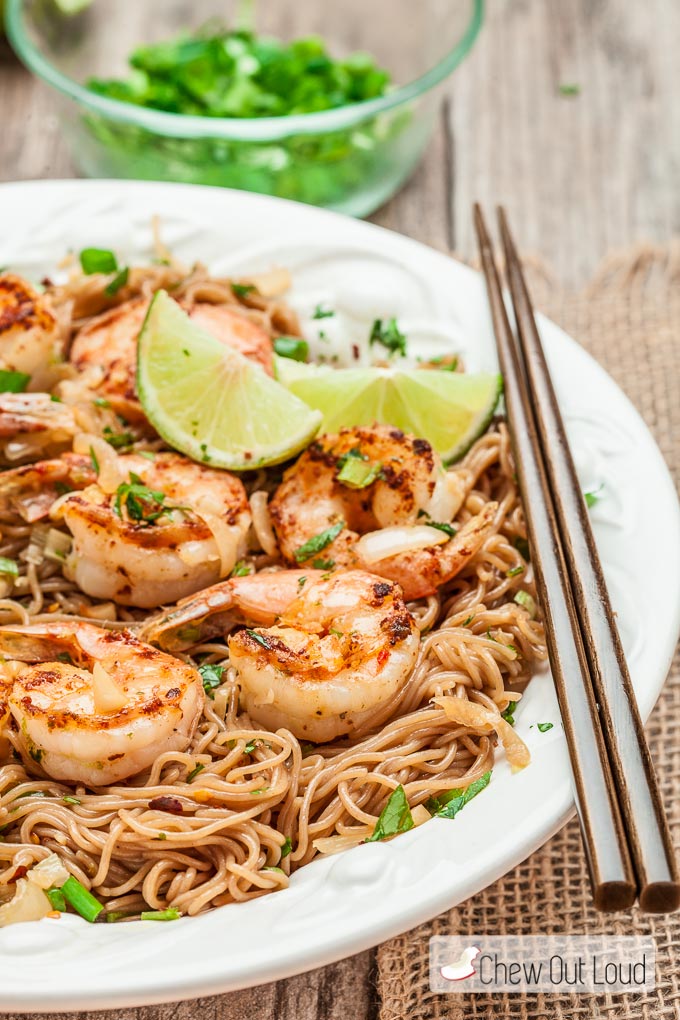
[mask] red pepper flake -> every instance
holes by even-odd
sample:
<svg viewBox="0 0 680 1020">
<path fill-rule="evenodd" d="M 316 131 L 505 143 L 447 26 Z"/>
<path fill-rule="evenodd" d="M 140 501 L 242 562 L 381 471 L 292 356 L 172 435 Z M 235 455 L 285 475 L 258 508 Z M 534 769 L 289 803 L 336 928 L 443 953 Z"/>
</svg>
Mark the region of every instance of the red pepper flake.
<svg viewBox="0 0 680 1020">
<path fill-rule="evenodd" d="M 178 815 L 182 815 L 184 811 L 181 801 L 177 798 L 172 796 L 161 796 L 150 800 L 149 805 L 150 809 Z"/>
<path fill-rule="evenodd" d="M 378 652 L 377 659 L 378 665 L 381 669 L 386 663 L 389 657 L 389 651 L 387 648 L 383 648 Z"/>
</svg>

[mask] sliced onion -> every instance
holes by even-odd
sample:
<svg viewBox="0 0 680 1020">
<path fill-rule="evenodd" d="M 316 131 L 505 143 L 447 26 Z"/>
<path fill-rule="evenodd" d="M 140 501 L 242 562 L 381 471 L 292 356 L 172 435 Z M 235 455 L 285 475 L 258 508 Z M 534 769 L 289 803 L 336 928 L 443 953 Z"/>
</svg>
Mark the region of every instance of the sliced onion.
<svg viewBox="0 0 680 1020">
<path fill-rule="evenodd" d="M 433 698 L 434 703 L 440 706 L 451 721 L 483 733 L 496 731 L 503 746 L 510 765 L 515 770 L 523 769 L 530 763 L 530 753 L 526 745 L 513 728 L 498 712 L 462 698 L 444 696 Z"/>
<path fill-rule="evenodd" d="M 272 524 L 268 506 L 268 493 L 264 491 L 256 491 L 250 497 L 253 529 L 262 549 L 270 556 L 276 556 L 278 552 L 278 547 Z"/>
<path fill-rule="evenodd" d="M 449 541 L 450 536 L 441 530 L 424 525 L 414 525 L 412 526 L 397 526 L 389 527 L 363 535 L 358 542 L 356 547 L 359 557 L 365 564 L 369 565 L 390 557 L 404 553 L 411 552 L 440 545 Z"/>
<path fill-rule="evenodd" d="M 239 530 L 225 521 L 223 517 L 217 514 L 192 508 L 210 530 L 217 546 L 220 562 L 220 577 L 225 577 L 231 572 L 238 558 L 240 535 Z"/>
<path fill-rule="evenodd" d="M 52 911 L 52 907 L 46 895 L 39 885 L 25 878 L 17 880 L 15 894 L 11 901 L 0 907 L 0 927 L 16 923 L 40 920 Z"/>
<path fill-rule="evenodd" d="M 117 454 L 107 441 L 98 436 L 87 433 L 80 433 L 74 438 L 73 451 L 84 456 L 94 452 L 99 467 L 97 481 L 98 486 L 108 495 L 115 493 L 118 488 L 125 480 L 124 474 L 120 466 Z"/>
<path fill-rule="evenodd" d="M 360 837 L 344 835 L 337 835 L 328 837 L 321 837 L 313 841 L 313 848 L 322 854 L 331 855 L 352 848 L 361 844 L 365 837 Z"/>
<path fill-rule="evenodd" d="M 27 875 L 28 879 L 36 884 L 42 889 L 48 889 L 55 886 L 60 888 L 69 878 L 69 873 L 66 869 L 57 855 L 53 853 L 30 869 Z"/>
<path fill-rule="evenodd" d="M 114 679 L 99 662 L 95 662 L 92 671 L 92 687 L 95 710 L 99 715 L 109 715 L 119 712 L 128 705 L 128 699 Z"/>
</svg>

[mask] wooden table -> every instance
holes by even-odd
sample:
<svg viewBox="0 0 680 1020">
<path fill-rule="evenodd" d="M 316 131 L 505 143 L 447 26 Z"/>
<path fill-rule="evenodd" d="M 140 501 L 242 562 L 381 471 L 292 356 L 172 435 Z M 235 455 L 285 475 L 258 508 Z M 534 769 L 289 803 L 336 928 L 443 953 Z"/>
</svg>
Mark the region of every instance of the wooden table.
<svg viewBox="0 0 680 1020">
<path fill-rule="evenodd" d="M 475 254 L 470 211 L 471 202 L 506 203 L 523 249 L 539 256 L 565 285 L 583 285 L 607 252 L 640 241 L 661 241 L 680 231 L 680 4 L 670 0 L 488 0 L 485 30 L 469 59 L 454 76 L 443 105 L 440 125 L 421 167 L 404 190 L 374 216 L 374 221 L 443 249 L 451 249 L 468 258 Z M 380 1014 L 373 981 L 374 953 L 367 952 L 342 962 L 289 980 L 226 996 L 136 1011 L 146 1020 L 202 1018 L 281 1020 L 371 1020 Z M 74 176 L 47 92 L 7 55 L 0 63 L 0 180 Z M 559 86 L 577 85 L 577 95 L 565 95 Z"/>
</svg>

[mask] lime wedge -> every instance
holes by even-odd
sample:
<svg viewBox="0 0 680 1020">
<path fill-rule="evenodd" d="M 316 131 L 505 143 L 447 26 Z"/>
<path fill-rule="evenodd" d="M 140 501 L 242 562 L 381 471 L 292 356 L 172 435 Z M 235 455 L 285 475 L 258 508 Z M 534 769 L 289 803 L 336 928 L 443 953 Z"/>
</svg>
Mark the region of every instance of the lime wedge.
<svg viewBox="0 0 680 1020">
<path fill-rule="evenodd" d="M 197 326 L 165 291 L 159 291 L 152 301 L 138 341 L 137 384 L 138 394 L 147 417 L 167 443 L 195 460 L 226 469 L 245 470 L 281 462 L 293 456 L 307 445 L 318 431 L 322 416 L 265 373 L 260 367 Z"/>
<path fill-rule="evenodd" d="M 457 461 L 487 428 L 494 414 L 502 389 L 502 377 L 495 373 L 464 374 L 438 370 L 383 368 L 334 369 L 304 364 L 283 358 L 276 358 L 276 374 L 280 382 L 312 408 L 323 411 L 322 431 L 332 433 L 345 426 L 379 423 L 390 424 L 429 441 L 445 462 Z"/>
</svg>

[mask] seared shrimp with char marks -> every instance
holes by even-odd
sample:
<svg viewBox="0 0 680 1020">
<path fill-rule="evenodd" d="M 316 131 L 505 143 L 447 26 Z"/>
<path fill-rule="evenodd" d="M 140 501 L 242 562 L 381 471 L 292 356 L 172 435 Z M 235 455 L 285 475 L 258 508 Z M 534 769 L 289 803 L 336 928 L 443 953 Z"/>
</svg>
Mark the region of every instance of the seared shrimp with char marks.
<svg viewBox="0 0 680 1020">
<path fill-rule="evenodd" d="M 26 387 L 34 391 L 48 391 L 59 377 L 58 368 L 63 359 L 63 342 L 58 321 L 48 299 L 39 293 L 26 281 L 16 274 L 0 274 L 0 369 L 23 373 L 30 377 Z"/>
<path fill-rule="evenodd" d="M 28 523 L 34 523 L 49 516 L 51 509 L 59 496 L 73 490 L 84 489 L 97 481 L 97 474 L 91 457 L 67 451 L 59 457 L 26 465 L 0 472 L 0 511 L 4 513 L 15 513 Z"/>
<path fill-rule="evenodd" d="M 129 422 L 144 422 L 144 415 L 135 389 L 137 340 L 149 307 L 148 298 L 135 298 L 104 312 L 79 330 L 71 346 L 70 361 L 90 387 L 102 399 L 106 399 L 117 413 Z M 233 347 L 245 356 L 259 363 L 268 374 L 273 375 L 273 352 L 272 341 L 264 328 L 231 306 L 197 302 L 179 302 L 196 323 L 226 346 Z"/>
<path fill-rule="evenodd" d="M 151 454 L 151 459 L 135 454 L 117 456 L 110 450 L 102 450 L 112 460 L 101 468 L 97 483 L 66 496 L 53 507 L 52 518 L 63 521 L 73 537 L 73 548 L 63 572 L 90 596 L 144 608 L 154 607 L 180 599 L 227 576 L 246 551 L 246 539 L 251 520 L 247 496 L 242 482 L 235 475 L 200 465 L 174 452 Z"/>
<path fill-rule="evenodd" d="M 0 628 L 0 652 L 15 662 L 3 664 L 12 738 L 30 770 L 35 762 L 53 779 L 99 787 L 116 783 L 149 768 L 158 756 L 169 751 L 184 751 L 189 745 L 204 706 L 204 693 L 200 676 L 194 668 L 137 640 L 127 632 L 107 631 L 87 623 L 57 622 Z"/>
<path fill-rule="evenodd" d="M 464 484 L 454 470 L 447 472 L 429 443 L 389 426 L 343 428 L 339 434 L 320 436 L 286 473 L 270 505 L 271 518 L 283 557 L 289 563 L 318 565 L 323 562 L 344 567 L 359 567 L 399 582 L 409 600 L 435 593 L 438 587 L 452 579 L 476 553 L 492 530 L 497 503 L 491 503 L 458 530 L 449 524 L 460 509 L 466 495 Z"/>
<path fill-rule="evenodd" d="M 411 674 L 419 654 L 419 630 L 406 607 L 399 586 L 363 571 L 353 570 L 328 575 L 321 572 L 284 571 L 233 578 L 195 597 L 142 629 L 144 638 L 174 649 L 195 642 L 244 620 L 261 626 L 239 630 L 228 638 L 230 661 L 236 669 L 246 711 L 260 725 L 272 731 L 284 726 L 299 738 L 323 743 L 353 732 L 377 710 L 390 703 Z"/>
</svg>

